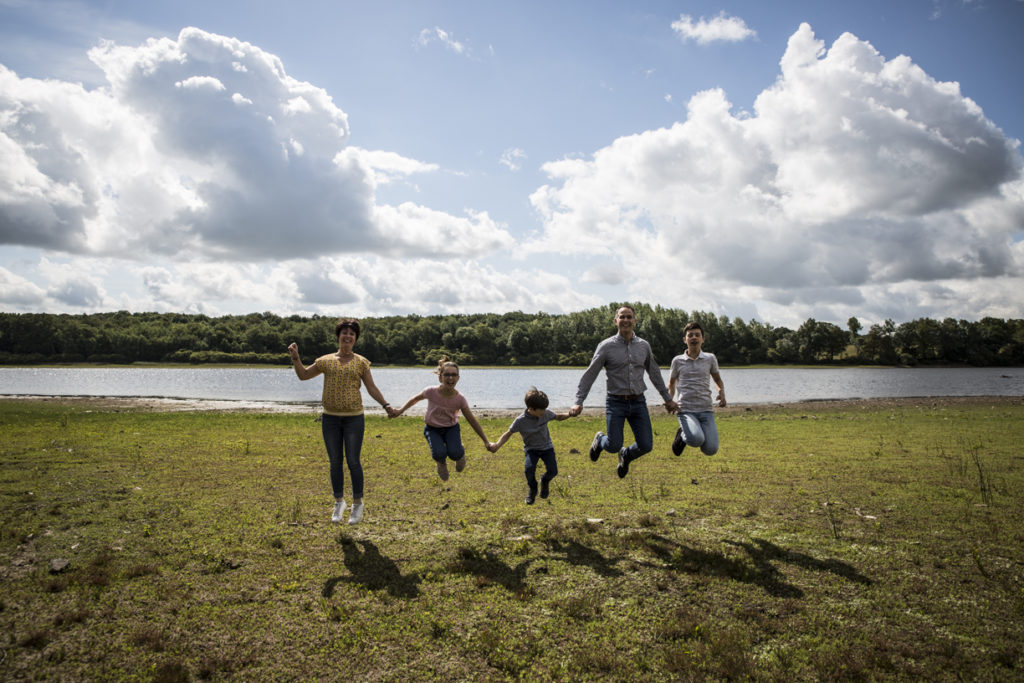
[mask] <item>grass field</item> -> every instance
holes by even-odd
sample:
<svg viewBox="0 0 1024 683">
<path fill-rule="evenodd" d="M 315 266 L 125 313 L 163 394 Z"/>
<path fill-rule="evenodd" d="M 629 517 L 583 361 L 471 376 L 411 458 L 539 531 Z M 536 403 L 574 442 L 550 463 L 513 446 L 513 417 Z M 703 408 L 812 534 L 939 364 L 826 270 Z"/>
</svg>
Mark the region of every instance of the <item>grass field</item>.
<svg viewBox="0 0 1024 683">
<path fill-rule="evenodd" d="M 614 455 L 590 464 L 585 451 L 602 421 L 587 417 L 551 424 L 561 472 L 548 499 L 527 507 L 519 437 L 492 455 L 464 428 L 470 467 L 444 484 L 435 475 L 418 418 L 368 418 L 363 458 L 367 484 L 365 521 L 355 526 L 332 524 L 326 458 L 314 415 L 197 412 L 157 413 L 32 401 L 0 400 L 0 626 L 0 676 L 5 680 L 652 680 L 1022 680 L 1024 671 L 1024 405 L 1019 398 L 738 409 L 718 417 L 723 449 L 714 457 L 668 450 L 676 423 L 669 417 L 655 417 L 656 450 L 634 463 L 626 480 L 616 478 Z M 489 437 L 497 439 L 511 419 L 482 419 Z"/>
</svg>

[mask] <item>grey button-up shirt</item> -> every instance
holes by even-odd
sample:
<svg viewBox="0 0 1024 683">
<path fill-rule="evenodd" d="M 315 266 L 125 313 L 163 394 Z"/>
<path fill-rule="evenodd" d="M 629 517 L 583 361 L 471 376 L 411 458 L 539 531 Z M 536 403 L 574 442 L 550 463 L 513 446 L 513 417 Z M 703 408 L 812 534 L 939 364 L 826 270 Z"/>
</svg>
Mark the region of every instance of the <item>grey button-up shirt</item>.
<svg viewBox="0 0 1024 683">
<path fill-rule="evenodd" d="M 601 369 L 605 368 L 607 393 L 613 395 L 641 395 L 647 390 L 643 376 L 646 371 L 655 388 L 667 403 L 671 398 L 658 365 L 648 342 L 634 335 L 628 342 L 619 333 L 600 343 L 578 386 L 575 402 L 578 406 L 583 404 Z"/>
</svg>

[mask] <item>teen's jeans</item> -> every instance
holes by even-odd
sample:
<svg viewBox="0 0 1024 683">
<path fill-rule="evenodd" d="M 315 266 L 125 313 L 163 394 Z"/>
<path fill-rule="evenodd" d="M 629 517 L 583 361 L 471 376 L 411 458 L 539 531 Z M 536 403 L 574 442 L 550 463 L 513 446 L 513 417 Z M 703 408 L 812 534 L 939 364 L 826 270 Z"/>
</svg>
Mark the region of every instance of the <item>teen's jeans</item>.
<svg viewBox="0 0 1024 683">
<path fill-rule="evenodd" d="M 604 450 L 617 453 L 622 448 L 624 437 L 624 424 L 628 421 L 635 440 L 626 450 L 626 461 L 631 461 L 653 450 L 653 438 L 652 427 L 645 397 L 641 395 L 631 399 L 627 399 L 610 394 L 606 398 L 606 435 L 601 440 L 601 445 Z"/>
<path fill-rule="evenodd" d="M 456 424 L 449 427 L 435 427 L 427 424 L 424 429 L 424 433 L 431 451 L 432 458 L 437 462 L 444 462 L 447 457 L 457 462 L 465 456 L 465 450 L 461 438 L 460 424 Z"/>
<path fill-rule="evenodd" d="M 551 449 L 527 449 L 525 452 L 525 476 L 530 490 L 535 492 L 538 486 L 536 476 L 536 472 L 538 461 L 543 461 L 545 465 L 546 469 L 545 473 L 542 477 L 542 481 L 549 481 L 557 475 L 558 471 L 554 448 Z"/>
<path fill-rule="evenodd" d="M 699 447 L 705 455 L 712 455 L 718 452 L 719 444 L 719 437 L 713 410 L 700 412 L 678 412 L 678 418 L 682 431 L 682 435 L 686 445 L 693 447 Z"/>
<path fill-rule="evenodd" d="M 322 414 L 322 432 L 330 463 L 330 476 L 334 497 L 339 500 L 344 497 L 344 466 L 347 462 L 352 481 L 352 494 L 355 499 L 362 499 L 364 482 L 360 458 L 365 426 L 364 415 L 346 416 L 346 417 Z"/>
</svg>

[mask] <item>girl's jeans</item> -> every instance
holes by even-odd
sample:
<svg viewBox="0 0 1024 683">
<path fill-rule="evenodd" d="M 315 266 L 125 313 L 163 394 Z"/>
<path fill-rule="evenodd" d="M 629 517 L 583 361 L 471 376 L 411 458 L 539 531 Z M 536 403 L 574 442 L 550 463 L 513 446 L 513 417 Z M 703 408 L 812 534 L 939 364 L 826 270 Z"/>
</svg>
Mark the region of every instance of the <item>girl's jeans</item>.
<svg viewBox="0 0 1024 683">
<path fill-rule="evenodd" d="M 462 443 L 460 425 L 457 423 L 449 427 L 436 427 L 426 424 L 424 430 L 424 434 L 430 448 L 432 458 L 437 462 L 443 462 L 448 458 L 458 462 L 465 456 L 465 450 Z"/>
<path fill-rule="evenodd" d="M 363 415 L 345 417 L 322 414 L 322 432 L 330 463 L 330 478 L 334 496 L 338 501 L 344 497 L 344 463 L 347 463 L 352 481 L 352 491 L 354 499 L 361 499 L 363 495 L 363 472 L 360 459 L 365 423 Z"/>
</svg>

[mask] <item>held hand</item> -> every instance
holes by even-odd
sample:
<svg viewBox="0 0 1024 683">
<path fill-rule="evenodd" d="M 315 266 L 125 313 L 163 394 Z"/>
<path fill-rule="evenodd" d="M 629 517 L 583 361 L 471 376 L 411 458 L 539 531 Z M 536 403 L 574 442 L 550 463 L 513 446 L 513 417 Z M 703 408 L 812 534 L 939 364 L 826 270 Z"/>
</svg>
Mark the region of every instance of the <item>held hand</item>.
<svg viewBox="0 0 1024 683">
<path fill-rule="evenodd" d="M 677 413 L 679 409 L 678 404 L 674 401 L 669 401 L 665 402 L 664 406 L 667 412 L 671 414 Z"/>
<path fill-rule="evenodd" d="M 486 449 L 491 453 L 496 453 L 498 449 L 496 443 L 491 442 L 487 442 Z"/>
<path fill-rule="evenodd" d="M 397 412 L 395 408 L 389 405 L 388 405 L 384 407 L 387 414 L 389 418 L 393 418 L 396 417 L 396 412 Z"/>
<path fill-rule="evenodd" d="M 577 417 L 582 411 L 583 406 L 580 404 L 576 404 L 568 411 L 569 417 Z"/>
</svg>

